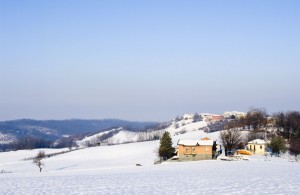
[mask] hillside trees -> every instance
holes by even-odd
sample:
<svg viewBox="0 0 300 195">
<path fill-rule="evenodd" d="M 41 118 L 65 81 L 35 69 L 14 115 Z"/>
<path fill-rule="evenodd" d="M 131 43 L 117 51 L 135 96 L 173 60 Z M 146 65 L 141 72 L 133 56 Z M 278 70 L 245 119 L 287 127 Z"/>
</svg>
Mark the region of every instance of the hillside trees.
<svg viewBox="0 0 300 195">
<path fill-rule="evenodd" d="M 152 131 L 140 132 L 138 133 L 138 137 L 137 141 L 146 141 L 159 140 L 162 136 L 165 131 L 163 130 L 155 130 L 157 131 Z"/>
<path fill-rule="evenodd" d="M 165 132 L 160 140 L 159 152 L 159 156 L 164 159 L 168 159 L 172 157 L 174 154 L 175 150 L 172 146 L 172 137 L 171 139 L 170 134 L 169 132 Z"/>
<path fill-rule="evenodd" d="M 193 122 L 196 122 L 201 121 L 202 118 L 200 117 L 202 116 L 197 113 L 195 113 L 193 117 Z"/>
<path fill-rule="evenodd" d="M 76 138 L 75 136 L 71 136 L 69 137 L 65 137 L 58 140 L 54 142 L 51 146 L 55 148 L 69 148 L 69 150 L 72 150 L 73 147 L 77 147 Z"/>
<path fill-rule="evenodd" d="M 300 153 L 300 138 L 293 138 L 289 141 L 290 145 L 289 146 L 289 150 L 290 154 L 295 156 L 296 158 Z"/>
<path fill-rule="evenodd" d="M 262 131 L 266 126 L 268 121 L 266 111 L 263 109 L 256 108 L 252 108 L 247 112 L 246 116 L 235 119 L 233 119 L 230 121 L 225 125 L 225 129 L 236 128 L 242 129 L 246 129 L 253 130 L 257 132 Z"/>
<path fill-rule="evenodd" d="M 18 150 L 25 149 L 43 148 L 50 148 L 51 143 L 52 142 L 38 137 L 32 136 L 26 136 L 28 137 L 23 137 L 19 139 L 15 142 L 13 144 L 12 148 L 14 148 Z"/>
<path fill-rule="evenodd" d="M 235 129 L 242 128 L 243 127 L 242 123 L 241 125 L 239 120 L 233 120 L 231 121 L 230 121 L 226 124 L 224 125 L 224 129 L 228 130 L 231 129 Z"/>
<path fill-rule="evenodd" d="M 266 126 L 267 124 L 267 115 L 265 109 L 253 108 L 247 112 L 246 119 L 246 123 L 249 129 L 257 130 Z"/>
<path fill-rule="evenodd" d="M 246 139 L 247 142 L 249 142 L 256 139 L 265 139 L 265 137 L 264 132 L 257 132 L 252 131 L 248 132 Z"/>
<path fill-rule="evenodd" d="M 277 127 L 282 133 L 282 134 L 285 138 L 290 140 L 292 138 L 300 138 L 300 112 L 294 111 L 290 112 L 284 113 L 278 113 L 274 115 L 274 117 L 276 122 L 275 123 Z"/>
<path fill-rule="evenodd" d="M 282 136 L 289 141 L 289 150 L 290 154 L 295 155 L 296 158 L 300 153 L 300 112 L 294 111 L 289 111 L 291 112 L 284 113 L 280 113 L 274 114 L 275 122 L 275 124 Z"/>
</svg>

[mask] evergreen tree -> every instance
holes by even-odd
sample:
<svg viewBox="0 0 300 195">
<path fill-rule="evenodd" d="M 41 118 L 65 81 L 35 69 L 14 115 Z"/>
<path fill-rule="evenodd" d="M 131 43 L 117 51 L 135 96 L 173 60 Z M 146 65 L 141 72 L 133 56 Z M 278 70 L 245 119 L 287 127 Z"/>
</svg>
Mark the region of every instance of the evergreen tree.
<svg viewBox="0 0 300 195">
<path fill-rule="evenodd" d="M 170 136 L 170 133 L 169 132 L 165 132 L 160 140 L 159 155 L 161 157 L 165 159 L 165 158 L 167 159 L 171 158 L 174 154 L 175 150 L 172 146 L 172 140 Z"/>
<path fill-rule="evenodd" d="M 287 144 L 284 138 L 280 136 L 274 136 L 271 140 L 269 144 L 268 143 L 268 147 L 272 150 L 272 154 L 277 154 L 279 156 L 280 153 L 282 153 L 286 152 L 287 149 L 286 144 Z"/>
</svg>

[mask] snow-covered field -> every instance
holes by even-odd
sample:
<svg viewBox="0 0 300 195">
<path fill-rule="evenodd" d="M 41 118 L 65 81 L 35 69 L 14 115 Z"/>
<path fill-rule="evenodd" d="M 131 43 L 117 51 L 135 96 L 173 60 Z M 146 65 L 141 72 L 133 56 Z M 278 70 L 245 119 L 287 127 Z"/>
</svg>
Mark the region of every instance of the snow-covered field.
<svg viewBox="0 0 300 195">
<path fill-rule="evenodd" d="M 34 156 L 40 150 L 8 152 L 0 153 L 0 172 L 3 170 L 7 173 L 0 173 L 0 190 L 0 194 L 299 194 L 300 190 L 299 180 L 300 167 L 300 163 L 296 162 L 290 162 L 285 158 L 269 158 L 269 161 L 265 161 L 264 157 L 254 157 L 249 161 L 236 161 L 232 162 L 215 160 L 190 162 L 168 162 L 157 165 L 153 165 L 156 157 L 155 150 L 159 146 L 159 141 L 151 141 L 149 142 L 143 142 L 119 145 L 88 148 L 79 150 L 45 159 L 43 160 L 45 166 L 42 172 L 38 172 L 38 167 L 34 165 L 31 161 L 23 161 L 22 159 Z M 46 153 L 52 153 L 58 150 L 45 150 Z M 195 132 L 191 132 L 193 136 L 197 136 Z M 185 136 L 180 135 L 175 140 Z M 140 163 L 143 166 L 135 166 Z"/>
</svg>

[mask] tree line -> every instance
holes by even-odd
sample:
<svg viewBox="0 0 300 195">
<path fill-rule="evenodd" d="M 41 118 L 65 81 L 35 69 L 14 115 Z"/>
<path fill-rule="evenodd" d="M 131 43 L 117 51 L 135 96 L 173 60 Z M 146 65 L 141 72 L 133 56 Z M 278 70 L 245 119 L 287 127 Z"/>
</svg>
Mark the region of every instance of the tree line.
<svg viewBox="0 0 300 195">
<path fill-rule="evenodd" d="M 6 151 L 19 150 L 26 149 L 45 148 L 67 148 L 76 147 L 76 140 L 78 140 L 78 137 L 76 136 L 64 137 L 57 140 L 49 140 L 34 136 L 25 136 L 27 137 L 22 137 L 8 144 L 4 144 L 0 145 L 0 151 Z"/>
</svg>

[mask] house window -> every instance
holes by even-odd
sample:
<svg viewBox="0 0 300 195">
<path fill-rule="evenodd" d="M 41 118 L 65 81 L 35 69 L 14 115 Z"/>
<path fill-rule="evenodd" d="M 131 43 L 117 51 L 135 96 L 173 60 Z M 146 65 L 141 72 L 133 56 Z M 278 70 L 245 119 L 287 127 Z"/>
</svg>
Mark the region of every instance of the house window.
<svg viewBox="0 0 300 195">
<path fill-rule="evenodd" d="M 250 145 L 250 150 L 252 150 L 252 145 Z"/>
<path fill-rule="evenodd" d="M 208 148 L 205 148 L 205 151 L 208 152 Z"/>
<path fill-rule="evenodd" d="M 186 153 L 190 153 L 190 148 L 188 147 L 186 147 Z"/>
<path fill-rule="evenodd" d="M 192 147 L 192 153 L 196 153 L 196 148 L 194 147 Z"/>
<path fill-rule="evenodd" d="M 260 145 L 260 149 L 262 149 L 262 145 Z"/>
</svg>

